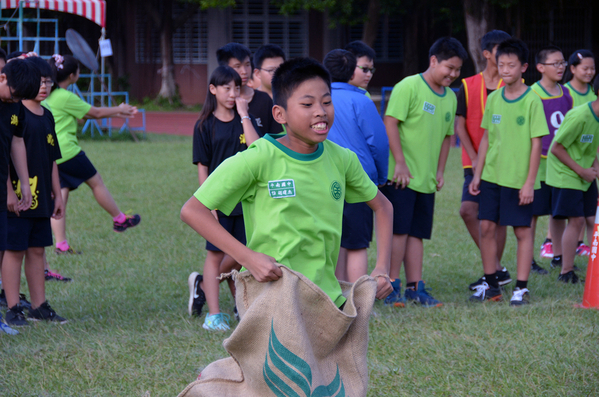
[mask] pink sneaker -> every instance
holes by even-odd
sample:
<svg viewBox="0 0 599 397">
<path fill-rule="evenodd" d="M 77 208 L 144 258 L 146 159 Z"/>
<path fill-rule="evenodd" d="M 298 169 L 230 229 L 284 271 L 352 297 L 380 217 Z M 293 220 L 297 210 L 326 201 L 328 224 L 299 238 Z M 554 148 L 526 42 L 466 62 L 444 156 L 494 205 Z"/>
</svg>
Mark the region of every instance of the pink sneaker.
<svg viewBox="0 0 599 397">
<path fill-rule="evenodd" d="M 542 244 L 540 252 L 540 257 L 543 258 L 553 258 L 554 256 L 553 248 L 552 246 L 552 242 L 546 242 Z"/>
<path fill-rule="evenodd" d="M 590 248 L 590 247 L 583 243 L 582 243 L 577 247 L 576 251 L 576 255 L 581 256 L 589 256 L 591 251 Z"/>
</svg>

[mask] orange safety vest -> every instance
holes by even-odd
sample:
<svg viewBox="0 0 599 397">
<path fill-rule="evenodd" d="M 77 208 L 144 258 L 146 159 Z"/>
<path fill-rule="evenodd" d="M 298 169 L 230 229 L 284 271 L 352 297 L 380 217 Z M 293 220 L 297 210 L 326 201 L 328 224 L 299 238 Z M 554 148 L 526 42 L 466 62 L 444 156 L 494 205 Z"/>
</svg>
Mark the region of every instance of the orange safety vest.
<svg viewBox="0 0 599 397">
<path fill-rule="evenodd" d="M 484 134 L 484 130 L 481 126 L 487 99 L 487 89 L 482 72 L 468 78 L 462 79 L 466 100 L 467 113 L 466 118 L 466 129 L 474 148 L 477 153 L 481 141 Z M 472 168 L 472 162 L 462 144 L 462 158 L 463 168 Z M 496 90 L 504 86 L 503 80 L 500 80 Z"/>
</svg>

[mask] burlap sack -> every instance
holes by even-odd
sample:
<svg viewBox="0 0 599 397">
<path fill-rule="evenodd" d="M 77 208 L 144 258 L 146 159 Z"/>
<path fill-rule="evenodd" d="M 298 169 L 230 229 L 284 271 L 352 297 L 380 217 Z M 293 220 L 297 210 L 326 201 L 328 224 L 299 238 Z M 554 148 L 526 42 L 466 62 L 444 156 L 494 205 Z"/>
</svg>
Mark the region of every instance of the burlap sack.
<svg viewBox="0 0 599 397">
<path fill-rule="evenodd" d="M 367 356 L 368 340 L 368 324 L 376 294 L 376 282 L 368 276 L 363 276 L 353 284 L 342 283 L 342 291 L 347 300 L 342 312 L 338 309 L 328 296 L 318 287 L 304 276 L 285 267 L 281 267 L 284 276 L 275 282 L 258 283 L 248 271 L 236 275 L 236 302 L 241 320 L 231 336 L 222 343 L 231 357 L 219 360 L 207 366 L 200 374 L 200 379 L 190 384 L 179 396 L 188 397 L 241 396 L 245 397 L 288 396 L 366 396 L 368 380 Z"/>
</svg>

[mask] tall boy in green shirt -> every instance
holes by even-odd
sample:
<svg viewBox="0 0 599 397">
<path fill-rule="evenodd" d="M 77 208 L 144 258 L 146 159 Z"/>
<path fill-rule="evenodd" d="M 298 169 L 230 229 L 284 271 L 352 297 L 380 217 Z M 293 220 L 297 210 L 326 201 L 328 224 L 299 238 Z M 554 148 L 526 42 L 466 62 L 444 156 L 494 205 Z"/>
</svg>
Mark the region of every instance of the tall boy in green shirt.
<svg viewBox="0 0 599 397">
<path fill-rule="evenodd" d="M 248 270 L 260 282 L 276 281 L 282 274 L 277 264 L 284 265 L 305 275 L 325 292 L 339 308 L 346 302 L 334 273 L 340 246 L 342 218 L 344 202 L 366 202 L 375 211 L 378 254 L 375 268 L 370 275 L 377 278 L 377 298 L 382 299 L 393 290 L 387 279 L 391 251 L 392 207 L 364 171 L 356 154 L 325 139 L 334 119 L 334 110 L 331 98 L 329 73 L 317 62 L 308 58 L 299 58 L 283 63 L 275 72 L 272 83 L 274 98 L 273 114 L 276 121 L 286 127 L 287 134 L 282 136 L 267 135 L 253 143 L 248 149 L 228 159 L 219 166 L 182 208 L 181 218 L 202 236 L 208 239 Z M 217 208 L 227 215 L 238 202 L 242 202 L 247 240 L 247 246 L 240 243 L 217 222 L 210 211 Z"/>
<path fill-rule="evenodd" d="M 467 52 L 455 38 L 440 38 L 429 49 L 430 66 L 424 73 L 407 77 L 394 86 L 384 120 L 390 147 L 388 182 L 381 190 L 393 204 L 394 210 L 393 233 L 393 246 L 390 274 L 394 291 L 384 303 L 403 308 L 406 299 L 427 307 L 441 306 L 441 302 L 432 297 L 427 291 L 422 280 L 423 256 L 423 239 L 430 239 L 432 230 L 435 192 L 444 186 L 443 176 L 450 145 L 450 137 L 454 132 L 454 120 L 457 103 L 456 96 L 448 87 L 459 76 L 463 61 L 467 58 Z M 402 263 L 404 263 L 407 282 L 404 298 L 401 294 L 401 284 L 399 278 Z"/>
<path fill-rule="evenodd" d="M 494 92 L 488 97 L 481 126 L 485 131 L 479 149 L 479 164 L 469 188 L 471 195 L 480 195 L 479 218 L 481 222 L 481 255 L 486 281 L 479 285 L 469 300 L 481 302 L 487 300 L 500 301 L 502 297 L 495 275 L 497 245 L 495 236 L 498 224 L 513 227 L 517 240 L 517 282 L 509 305 L 516 306 L 528 303 L 529 297 L 527 283 L 531 267 L 533 251 L 533 239 L 531 227 L 535 182 L 540 160 L 542 143 L 541 137 L 549 134 L 541 99 L 522 81 L 522 75 L 527 68 L 528 49 L 522 41 L 517 39 L 509 39 L 499 44 L 496 54 L 499 73 L 505 83 L 504 87 Z"/>
</svg>

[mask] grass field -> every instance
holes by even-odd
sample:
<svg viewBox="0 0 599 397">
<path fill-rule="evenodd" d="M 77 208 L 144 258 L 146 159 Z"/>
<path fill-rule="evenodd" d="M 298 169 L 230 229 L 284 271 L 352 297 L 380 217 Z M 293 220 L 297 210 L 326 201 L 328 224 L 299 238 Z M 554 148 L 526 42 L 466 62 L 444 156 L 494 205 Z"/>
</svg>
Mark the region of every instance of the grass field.
<svg viewBox="0 0 599 397">
<path fill-rule="evenodd" d="M 68 212 L 68 233 L 72 246 L 85 252 L 81 256 L 61 257 L 49 256 L 52 268 L 75 280 L 69 284 L 47 283 L 47 298 L 59 314 L 71 320 L 67 325 L 33 324 L 14 338 L 0 333 L 0 396 L 176 396 L 205 366 L 226 354 L 220 343 L 229 333 L 208 333 L 201 328 L 203 319 L 189 318 L 186 309 L 188 295 L 186 279 L 191 271 L 201 271 L 205 254 L 204 241 L 178 219 L 180 208 L 197 188 L 197 171 L 191 162 L 191 138 L 154 136 L 141 143 L 97 141 L 82 141 L 82 146 L 101 173 L 122 209 L 141 213 L 142 225 L 123 234 L 113 233 L 110 217 L 99 208 L 86 185 L 71 194 Z M 480 258 L 458 214 L 463 179 L 458 150 L 452 148 L 446 174 L 446 187 L 437 196 L 433 240 L 425 244 L 424 276 L 435 297 L 445 302 L 442 308 L 428 309 L 417 307 L 391 309 L 378 302 L 371 320 L 369 357 L 370 396 L 599 396 L 599 311 L 572 308 L 581 301 L 584 287 L 558 284 L 556 270 L 548 276 L 532 275 L 529 284 L 533 303 L 529 307 L 511 308 L 508 303 L 514 283 L 507 287 L 505 303 L 478 305 L 467 304 L 467 285 L 481 275 Z M 515 239 L 510 231 L 504 263 L 515 277 Z M 233 301 L 223 285 L 221 292 L 222 308 L 232 315 Z M 547 221 L 542 219 L 536 245 L 540 244 Z M 586 260 L 576 259 L 577 265 L 586 270 Z M 24 282 L 21 288 L 29 295 Z"/>
</svg>

